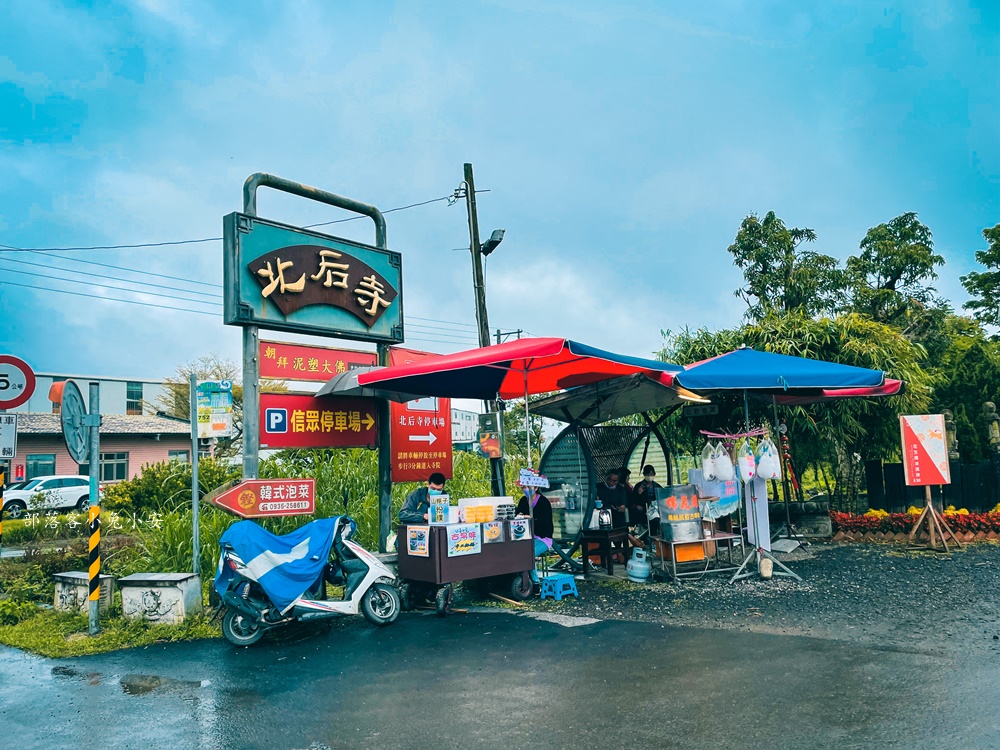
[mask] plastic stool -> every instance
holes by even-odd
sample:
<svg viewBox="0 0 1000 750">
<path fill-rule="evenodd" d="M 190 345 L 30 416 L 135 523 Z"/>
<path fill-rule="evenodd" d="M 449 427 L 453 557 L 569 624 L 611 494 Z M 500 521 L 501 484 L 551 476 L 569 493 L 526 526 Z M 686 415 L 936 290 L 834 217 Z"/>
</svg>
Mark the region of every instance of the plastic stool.
<svg viewBox="0 0 1000 750">
<path fill-rule="evenodd" d="M 540 597 L 543 601 L 548 595 L 560 602 L 564 595 L 571 594 L 578 597 L 578 592 L 575 579 L 571 574 L 551 574 L 542 579 Z"/>
</svg>

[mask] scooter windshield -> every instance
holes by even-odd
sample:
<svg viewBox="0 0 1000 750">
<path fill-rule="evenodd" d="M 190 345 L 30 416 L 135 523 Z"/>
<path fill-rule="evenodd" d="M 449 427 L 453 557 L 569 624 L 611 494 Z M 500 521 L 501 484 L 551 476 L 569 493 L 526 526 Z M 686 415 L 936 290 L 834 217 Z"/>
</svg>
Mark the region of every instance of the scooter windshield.
<svg viewBox="0 0 1000 750">
<path fill-rule="evenodd" d="M 231 525 L 220 539 L 220 544 L 229 545 L 244 562 L 250 572 L 257 580 L 271 601 L 283 613 L 318 580 L 329 557 L 335 531 L 341 516 L 316 520 L 288 534 L 281 536 L 273 534 L 252 521 L 244 520 Z M 215 579 L 215 588 L 222 596 L 234 574 L 228 566 L 223 566 Z"/>
</svg>

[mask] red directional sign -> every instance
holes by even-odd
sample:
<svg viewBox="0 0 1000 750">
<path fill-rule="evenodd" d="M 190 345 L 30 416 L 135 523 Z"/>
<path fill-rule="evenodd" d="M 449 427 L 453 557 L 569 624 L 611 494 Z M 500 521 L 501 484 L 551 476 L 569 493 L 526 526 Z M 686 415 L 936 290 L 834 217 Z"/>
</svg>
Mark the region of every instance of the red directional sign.
<svg viewBox="0 0 1000 750">
<path fill-rule="evenodd" d="M 246 480 L 209 501 L 217 506 L 243 518 L 275 516 L 307 515 L 315 513 L 315 479 L 260 479 Z"/>
<path fill-rule="evenodd" d="M 391 450 L 392 456 L 391 477 L 393 482 L 426 481 L 431 473 L 440 472 L 447 478 L 452 478 L 452 435 L 450 399 L 436 398 L 425 398 L 401 404 L 391 403 Z M 418 361 L 433 354 L 393 347 L 391 351 L 391 365 L 398 365 Z"/>
<path fill-rule="evenodd" d="M 36 380 L 34 373 L 28 364 L 19 358 L 9 355 L 0 355 L 0 409 L 12 409 L 27 402 L 35 390 Z"/>
<path fill-rule="evenodd" d="M 377 413 L 374 400 L 367 398 L 320 397 L 311 395 L 276 393 L 261 393 L 260 398 L 260 444 L 262 448 L 357 447 L 375 447 L 377 443 Z"/>
</svg>

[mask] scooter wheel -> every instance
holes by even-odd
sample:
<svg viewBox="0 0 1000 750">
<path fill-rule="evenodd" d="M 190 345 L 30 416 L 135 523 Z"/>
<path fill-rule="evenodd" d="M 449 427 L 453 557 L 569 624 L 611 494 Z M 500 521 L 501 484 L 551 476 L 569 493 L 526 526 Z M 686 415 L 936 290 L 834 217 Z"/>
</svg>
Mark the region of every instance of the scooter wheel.
<svg viewBox="0 0 1000 750">
<path fill-rule="evenodd" d="M 532 596 L 534 588 L 530 576 L 528 572 L 514 574 L 511 586 L 511 592 L 514 599 L 520 601 L 528 599 Z"/>
<path fill-rule="evenodd" d="M 234 645 L 244 647 L 250 646 L 261 640 L 265 629 L 242 613 L 232 609 L 227 609 L 222 625 L 223 634 L 228 641 Z"/>
<path fill-rule="evenodd" d="M 452 598 L 452 586 L 449 584 L 438 589 L 435 598 L 437 616 L 444 617 L 450 614 Z"/>
<path fill-rule="evenodd" d="M 363 615 L 374 625 L 383 626 L 390 624 L 397 618 L 401 609 L 400 597 L 395 587 L 382 583 L 374 583 L 364 595 L 361 602 Z"/>
</svg>

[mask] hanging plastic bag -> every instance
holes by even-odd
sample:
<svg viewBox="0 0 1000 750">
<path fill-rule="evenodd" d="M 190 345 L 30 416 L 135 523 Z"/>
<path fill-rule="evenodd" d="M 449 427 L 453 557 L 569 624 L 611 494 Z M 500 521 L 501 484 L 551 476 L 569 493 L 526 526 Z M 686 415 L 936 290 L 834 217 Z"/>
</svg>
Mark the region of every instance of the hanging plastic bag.
<svg viewBox="0 0 1000 750">
<path fill-rule="evenodd" d="M 726 482 L 735 479 L 735 472 L 732 459 L 728 451 L 722 443 L 716 445 L 714 454 L 715 464 L 715 476 L 718 481 Z"/>
<path fill-rule="evenodd" d="M 777 480 L 781 478 L 781 467 L 776 446 L 770 438 L 765 438 L 759 442 L 755 456 L 757 464 L 757 476 L 770 480 L 772 479 Z"/>
<path fill-rule="evenodd" d="M 707 442 L 701 454 L 701 465 L 705 482 L 716 480 L 715 451 L 711 443 Z"/>
<path fill-rule="evenodd" d="M 756 462 L 753 451 L 751 447 L 749 439 L 744 439 L 737 451 L 737 461 L 740 479 L 745 483 L 751 481 L 756 475 Z"/>
</svg>

